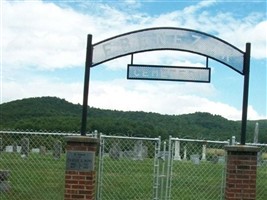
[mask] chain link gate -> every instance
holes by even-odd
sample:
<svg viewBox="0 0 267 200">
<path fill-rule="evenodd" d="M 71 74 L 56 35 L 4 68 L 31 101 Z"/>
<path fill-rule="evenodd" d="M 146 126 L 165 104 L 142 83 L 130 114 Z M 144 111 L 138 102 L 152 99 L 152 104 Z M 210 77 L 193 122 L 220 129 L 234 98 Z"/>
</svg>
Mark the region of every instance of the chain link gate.
<svg viewBox="0 0 267 200">
<path fill-rule="evenodd" d="M 169 142 L 161 142 L 161 138 L 146 138 L 100 135 L 99 163 L 98 164 L 98 177 L 97 200 L 126 199 L 154 200 L 199 199 L 223 199 L 225 163 L 225 153 L 224 146 L 230 143 L 227 141 L 216 141 L 169 138 Z"/>
<path fill-rule="evenodd" d="M 159 200 L 159 188 L 160 160 L 159 156 L 160 152 L 161 138 L 144 138 L 134 137 L 114 136 L 100 135 L 99 161 L 98 166 L 98 176 L 97 199 L 100 200 L 125 200 L 125 199 L 129 200 L 133 199 L 146 200 L 150 199 Z"/>
<path fill-rule="evenodd" d="M 224 146 L 229 144 L 229 141 L 218 141 L 200 140 L 182 139 L 169 137 L 168 158 L 166 176 L 166 183 L 165 200 L 188 199 L 197 199 L 201 200 L 212 199 L 223 199 L 224 184 L 225 178 L 226 152 L 225 154 Z"/>
</svg>

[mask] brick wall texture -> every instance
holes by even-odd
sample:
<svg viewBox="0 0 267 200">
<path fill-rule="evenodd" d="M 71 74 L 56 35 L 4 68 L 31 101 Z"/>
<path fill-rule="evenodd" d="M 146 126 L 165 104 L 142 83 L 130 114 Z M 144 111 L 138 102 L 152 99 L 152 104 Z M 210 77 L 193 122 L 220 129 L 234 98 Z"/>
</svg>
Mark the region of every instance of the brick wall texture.
<svg viewBox="0 0 267 200">
<path fill-rule="evenodd" d="M 88 171 L 66 170 L 65 173 L 65 189 L 64 200 L 93 200 L 95 199 L 96 177 L 96 173 L 95 169 L 92 171 Z M 75 139 L 74 137 L 73 142 L 71 139 L 67 141 L 66 151 L 88 151 L 95 152 L 96 154 L 97 148 L 97 140 L 91 139 L 93 140 L 87 140 L 83 141 L 82 139 Z"/>
<path fill-rule="evenodd" d="M 226 177 L 225 200 L 255 200 L 256 198 L 256 183 L 257 161 L 257 152 L 239 151 L 234 151 L 228 150 L 227 155 Z"/>
</svg>

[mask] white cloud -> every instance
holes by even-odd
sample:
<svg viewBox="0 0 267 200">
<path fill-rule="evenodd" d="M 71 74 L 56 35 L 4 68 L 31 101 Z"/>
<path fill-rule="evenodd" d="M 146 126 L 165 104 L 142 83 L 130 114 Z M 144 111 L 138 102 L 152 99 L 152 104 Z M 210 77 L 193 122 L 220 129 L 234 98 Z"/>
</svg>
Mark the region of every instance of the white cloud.
<svg viewBox="0 0 267 200">
<path fill-rule="evenodd" d="M 137 81 L 115 80 L 110 82 L 103 82 L 99 81 L 91 83 L 90 97 L 89 100 L 91 106 L 102 108 L 129 111 L 138 111 L 155 112 L 163 114 L 176 114 L 176 115 L 188 113 L 201 112 L 208 112 L 214 114 L 220 115 L 228 119 L 237 120 L 241 120 L 241 110 L 236 109 L 236 108 L 225 103 L 208 100 L 216 95 L 216 89 L 210 84 L 200 84 L 190 83 L 180 84 L 161 82 Z M 249 106 L 248 119 L 262 119 L 267 116 L 261 116 L 254 110 L 252 106 Z"/>
<path fill-rule="evenodd" d="M 60 68 L 81 65 L 84 63 L 85 55 L 85 43 L 87 31 L 84 27 L 87 23 L 90 27 L 91 18 L 68 9 L 62 9 L 51 3 L 42 3 L 40 0 L 35 2 L 16 2 L 11 3 L 7 2 L 3 2 L 3 42 L 2 46 L 3 54 L 3 66 L 7 66 L 16 68 L 32 66 L 36 68 L 47 69 Z"/>
<path fill-rule="evenodd" d="M 203 1 L 187 8 L 173 12 L 154 16 L 136 10 L 129 14 L 129 10 L 117 9 L 113 6 L 95 2 L 94 9 L 84 7 L 85 12 L 79 12 L 67 6 L 58 6 L 53 3 L 47 3 L 40 1 L 3 1 L 2 16 L 3 25 L 2 30 L 2 67 L 5 67 L 3 78 L 14 70 L 23 75 L 25 68 L 44 70 L 52 70 L 57 68 L 84 67 L 86 44 L 86 35 L 89 33 L 93 34 L 93 43 L 123 33 L 149 27 L 169 26 L 189 28 L 213 34 L 235 45 L 244 50 L 246 42 L 252 42 L 252 57 L 258 59 L 266 59 L 266 32 L 267 22 L 265 18 L 255 13 L 248 13 L 248 17 L 241 19 L 236 18 L 230 13 L 211 13 L 208 8 L 216 1 Z M 208 112 L 221 115 L 230 119 L 241 119 L 241 111 L 223 102 L 212 100 L 217 91 L 211 84 L 203 86 L 202 84 L 175 84 L 148 82 L 135 83 L 128 81 L 115 80 L 111 83 L 98 81 L 91 84 L 89 104 L 97 107 L 122 110 L 140 110 L 172 114 L 179 114 L 198 111 Z M 75 103 L 81 103 L 83 83 L 81 82 L 67 84 L 59 81 L 52 81 L 44 76 L 32 78 L 33 77 L 20 78 L 12 77 L 13 81 L 5 78 L 1 88 L 4 101 L 35 96 L 56 96 Z M 203 66 L 204 62 L 200 56 L 190 56 L 184 53 L 162 51 L 158 52 L 135 55 L 136 62 L 153 64 Z M 108 63 L 104 66 L 114 70 L 126 68 L 125 63 L 130 63 L 129 56 Z M 267 118 L 266 116 L 261 116 L 249 105 L 248 118 L 252 119 L 261 118 Z M 127 4 L 141 9 L 139 2 L 131 0 Z M 90 5 L 86 3 L 80 6 Z"/>
<path fill-rule="evenodd" d="M 198 112 L 208 112 L 214 114 L 220 115 L 228 119 L 237 120 L 241 120 L 241 111 L 225 103 L 212 100 L 217 94 L 216 88 L 211 84 L 182 83 L 174 82 L 165 82 L 139 81 L 120 79 L 116 79 L 111 81 L 90 81 L 89 106 L 106 109 L 110 109 L 128 111 L 138 111 L 155 112 L 163 114 L 173 114 L 177 115 Z M 47 79 L 39 76 L 29 78 L 25 81 L 11 80 L 7 80 L 2 87 L 5 102 L 11 101 L 14 95 L 18 99 L 42 96 L 55 96 L 66 99 L 68 101 L 82 104 L 83 84 L 79 82 L 67 83 L 58 82 L 57 80 Z M 248 119 L 262 119 L 267 118 L 267 116 L 261 116 L 254 110 L 252 106 L 248 106 Z"/>
<path fill-rule="evenodd" d="M 3 42 L 2 47 L 3 65 L 14 68 L 19 68 L 23 66 L 32 67 L 42 69 L 50 69 L 79 66 L 83 66 L 85 58 L 86 40 L 86 34 L 92 33 L 94 42 L 122 33 L 147 27 L 166 26 L 185 27 L 202 31 L 215 32 L 219 36 L 244 50 L 246 42 L 252 42 L 252 56 L 256 58 L 266 58 L 266 43 L 267 21 L 261 20 L 260 16 L 254 13 L 248 14 L 248 17 L 244 19 L 236 19 L 229 13 L 219 13 L 214 15 L 204 9 L 214 4 L 214 1 L 203 1 L 193 6 L 189 6 L 183 10 L 152 17 L 140 12 L 136 12 L 130 15 L 109 5 L 99 4 L 94 4 L 98 13 L 88 10 L 88 14 L 78 12 L 72 9 L 64 7 L 60 7 L 52 3 L 45 3 L 41 1 L 29 1 L 13 2 L 3 1 Z M 137 3 L 134 1 L 127 1 L 128 4 Z"/>
<path fill-rule="evenodd" d="M 3 101 L 3 102 L 7 102 L 13 100 L 12 97 L 16 96 L 16 99 L 20 99 L 33 97 L 50 96 L 54 96 L 68 100 L 69 102 L 78 103 L 82 104 L 82 96 L 83 90 L 82 92 L 83 85 L 80 83 L 75 82 L 73 83 L 63 83 L 55 81 L 40 77 L 29 77 L 27 81 L 10 80 L 5 82 L 2 87 Z"/>
<path fill-rule="evenodd" d="M 155 51 L 151 52 L 148 52 L 135 54 L 133 57 L 133 64 L 139 64 L 156 65 L 177 66 L 201 67 L 206 67 L 206 60 L 207 59 L 202 56 L 197 55 L 184 52 L 174 51 Z M 127 64 L 131 64 L 131 56 L 126 56 L 108 62 L 103 64 L 106 68 L 111 70 L 126 69 Z"/>
<path fill-rule="evenodd" d="M 202 1 L 194 5 L 190 6 L 187 7 L 183 10 L 185 14 L 193 14 L 197 11 L 202 9 L 206 7 L 209 7 L 215 3 L 217 1 L 211 0 L 209 1 Z"/>
</svg>

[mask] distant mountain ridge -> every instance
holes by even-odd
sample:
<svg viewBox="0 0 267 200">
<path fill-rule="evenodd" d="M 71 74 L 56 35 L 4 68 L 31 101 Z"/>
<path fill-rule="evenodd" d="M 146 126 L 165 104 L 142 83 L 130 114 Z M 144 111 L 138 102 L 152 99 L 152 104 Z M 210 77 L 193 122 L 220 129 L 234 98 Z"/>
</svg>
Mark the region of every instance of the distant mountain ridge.
<svg viewBox="0 0 267 200">
<path fill-rule="evenodd" d="M 209 113 L 203 113 L 199 112 L 191 114 L 177 115 L 165 115 L 154 113 L 128 111 L 106 110 L 90 107 L 88 111 L 88 120 L 87 127 L 88 131 L 98 130 L 106 134 L 135 136 L 156 137 L 160 136 L 166 139 L 170 134 L 174 137 L 204 139 L 226 140 L 235 135 L 239 140 L 240 132 L 241 122 L 228 120 L 218 115 L 213 115 Z M 79 132 L 81 124 L 82 106 L 78 104 L 73 104 L 57 97 L 34 97 L 0 104 L 0 129 L 34 130 L 65 131 L 75 131 Z M 267 143 L 267 120 L 258 120 L 256 121 L 248 121 L 247 134 L 248 142 L 252 142 L 256 122 L 258 122 L 260 128 L 259 141 Z"/>
</svg>

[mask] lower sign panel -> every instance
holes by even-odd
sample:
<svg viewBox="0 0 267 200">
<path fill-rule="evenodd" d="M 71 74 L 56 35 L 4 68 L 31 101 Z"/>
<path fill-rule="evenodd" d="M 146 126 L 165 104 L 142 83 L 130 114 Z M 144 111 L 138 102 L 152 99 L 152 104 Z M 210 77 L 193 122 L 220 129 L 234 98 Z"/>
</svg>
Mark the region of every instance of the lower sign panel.
<svg viewBox="0 0 267 200">
<path fill-rule="evenodd" d="M 209 83 L 210 81 L 210 68 L 190 67 L 183 67 L 165 66 L 161 66 L 141 65 L 128 65 L 127 72 L 127 77 L 128 79 L 132 79 L 155 80 L 176 81 L 200 82 L 205 82 Z"/>
<path fill-rule="evenodd" d="M 66 157 L 66 170 L 85 171 L 93 171 L 94 169 L 95 154 L 94 152 L 86 151 L 68 151 Z"/>
</svg>

